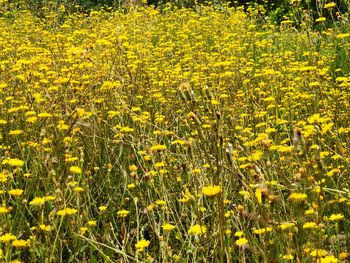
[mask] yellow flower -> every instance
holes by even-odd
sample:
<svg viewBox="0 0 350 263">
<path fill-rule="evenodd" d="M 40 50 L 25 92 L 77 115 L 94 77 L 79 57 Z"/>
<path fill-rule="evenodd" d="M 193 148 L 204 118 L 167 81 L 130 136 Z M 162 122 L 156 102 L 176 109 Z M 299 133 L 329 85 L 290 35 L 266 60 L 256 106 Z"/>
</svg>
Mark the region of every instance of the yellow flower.
<svg viewBox="0 0 350 263">
<path fill-rule="evenodd" d="M 332 130 L 332 128 L 334 125 L 334 123 L 330 122 L 331 123 L 327 123 L 322 125 L 322 129 L 321 134 L 323 135 L 327 133 Z"/>
<path fill-rule="evenodd" d="M 0 216 L 1 214 L 5 214 L 11 211 L 10 210 L 10 209 L 4 206 L 0 206 Z"/>
<path fill-rule="evenodd" d="M 73 208 L 65 208 L 57 212 L 57 215 L 60 216 L 72 215 L 78 212 L 77 211 L 77 210 Z"/>
<path fill-rule="evenodd" d="M 2 161 L 3 166 L 4 165 L 7 164 L 11 166 L 12 167 L 22 167 L 24 165 L 24 161 L 23 161 L 19 159 L 15 158 L 13 159 L 6 159 Z"/>
<path fill-rule="evenodd" d="M 128 189 L 133 189 L 137 186 L 133 183 L 129 184 L 127 186 Z"/>
<path fill-rule="evenodd" d="M 186 141 L 182 140 L 175 140 L 170 143 L 173 145 L 182 145 L 186 144 Z"/>
<path fill-rule="evenodd" d="M 300 201 L 306 200 L 307 198 L 307 194 L 303 193 L 298 193 L 297 192 L 290 194 L 290 196 L 288 198 L 288 200 L 295 201 L 299 202 Z"/>
<path fill-rule="evenodd" d="M 120 132 L 125 133 L 132 133 L 134 130 L 134 128 L 131 128 L 127 126 L 122 128 L 121 127 Z"/>
<path fill-rule="evenodd" d="M 158 144 L 157 145 L 151 146 L 150 150 L 153 151 L 161 151 L 167 149 L 166 145 L 162 145 Z"/>
<path fill-rule="evenodd" d="M 262 193 L 261 189 L 258 188 L 256 189 L 254 195 L 255 193 L 255 197 L 256 199 L 258 204 L 262 204 Z"/>
<path fill-rule="evenodd" d="M 253 232 L 253 233 L 258 235 L 263 234 L 269 232 L 273 231 L 272 230 L 272 229 L 271 227 L 267 227 L 265 228 L 255 229 Z"/>
<path fill-rule="evenodd" d="M 337 39 L 342 39 L 350 37 L 350 33 L 342 33 L 337 35 L 336 36 Z M 342 77 L 335 79 L 337 80 L 341 78 Z"/>
<path fill-rule="evenodd" d="M 73 188 L 73 191 L 77 193 L 83 192 L 84 190 L 84 188 L 77 186 Z"/>
<path fill-rule="evenodd" d="M 317 22 L 322 22 L 326 21 L 326 18 L 324 17 L 320 17 L 315 20 Z"/>
<path fill-rule="evenodd" d="M 49 195 L 45 197 L 44 196 L 45 201 L 52 201 L 56 199 L 56 197 L 54 196 Z"/>
<path fill-rule="evenodd" d="M 136 172 L 138 169 L 136 165 L 130 165 L 129 168 L 130 172 Z"/>
<path fill-rule="evenodd" d="M 141 252 L 145 250 L 146 247 L 147 249 L 148 245 L 149 247 L 150 241 L 143 239 L 139 241 L 135 244 L 135 246 L 137 250 L 137 252 Z"/>
<path fill-rule="evenodd" d="M 285 260 L 287 260 L 292 261 L 294 258 L 295 257 L 291 254 L 286 254 L 288 255 L 284 255 L 283 258 Z"/>
<path fill-rule="evenodd" d="M 3 183 L 7 182 L 7 181 L 9 177 L 10 176 L 6 173 L 0 173 L 0 182 Z"/>
<path fill-rule="evenodd" d="M 39 225 L 40 230 L 45 231 L 46 232 L 51 231 L 51 226 L 49 225 L 48 225 L 43 224 Z"/>
<path fill-rule="evenodd" d="M 18 239 L 20 240 L 15 240 L 12 242 L 12 246 L 18 248 L 22 248 L 27 247 L 29 246 L 29 242 L 28 240 Z"/>
<path fill-rule="evenodd" d="M 207 228 L 204 226 L 198 225 L 200 224 L 197 224 L 191 227 L 190 228 L 188 231 L 189 234 L 196 234 L 194 235 L 205 234 L 207 232 Z"/>
<path fill-rule="evenodd" d="M 106 81 L 101 85 L 100 90 L 103 90 L 101 91 L 112 89 L 121 85 L 120 84 L 118 81 L 114 82 L 108 81 Z"/>
<path fill-rule="evenodd" d="M 149 212 L 153 211 L 153 210 L 155 206 L 155 204 L 149 204 L 151 205 L 147 206 L 146 211 Z"/>
<path fill-rule="evenodd" d="M 295 223 L 285 222 L 286 223 L 281 223 L 278 227 L 283 230 L 289 229 L 293 227 L 295 227 Z"/>
<path fill-rule="evenodd" d="M 304 215 L 312 215 L 316 213 L 316 211 L 312 208 L 309 209 L 304 211 Z"/>
<path fill-rule="evenodd" d="M 106 210 L 108 208 L 105 206 L 99 206 L 99 208 L 98 208 L 100 212 L 102 212 Z"/>
<path fill-rule="evenodd" d="M 179 202 L 184 203 L 188 202 L 192 196 L 188 189 L 186 189 L 185 194 L 184 192 L 183 197 L 178 200 Z"/>
<path fill-rule="evenodd" d="M 324 122 L 324 118 L 318 113 L 312 115 L 308 118 L 308 122 L 311 124 L 320 123 Z"/>
<path fill-rule="evenodd" d="M 326 9 L 331 9 L 335 7 L 337 5 L 333 2 L 331 2 L 324 5 L 325 10 Z"/>
<path fill-rule="evenodd" d="M 118 216 L 122 218 L 124 218 L 131 212 L 126 210 L 122 209 L 124 210 L 119 210 L 117 213 Z"/>
<path fill-rule="evenodd" d="M 243 238 L 239 238 L 239 239 L 235 241 L 235 244 L 240 247 L 244 246 L 248 244 L 248 240 L 246 238 L 242 237 Z"/>
<path fill-rule="evenodd" d="M 2 242 L 6 243 L 10 242 L 14 240 L 16 240 L 16 236 L 14 236 L 14 235 L 10 233 L 7 233 L 1 236 L 0 237 L 0 242 Z"/>
<path fill-rule="evenodd" d="M 38 116 L 40 118 L 46 118 L 53 117 L 51 116 L 53 115 L 46 112 L 42 112 L 44 113 L 39 113 Z"/>
<path fill-rule="evenodd" d="M 22 134 L 24 132 L 21 130 L 11 130 L 9 133 L 10 136 L 13 136 Z"/>
<path fill-rule="evenodd" d="M 303 225 L 303 229 L 312 229 L 317 228 L 317 224 L 314 222 L 307 222 Z"/>
<path fill-rule="evenodd" d="M 310 254 L 311 257 L 322 258 L 320 257 L 324 257 L 329 253 L 326 250 L 322 249 L 315 249 L 311 251 Z"/>
<path fill-rule="evenodd" d="M 58 125 L 57 126 L 58 129 L 61 130 L 68 130 L 69 128 L 70 127 L 63 122 L 65 121 L 60 121 Z"/>
<path fill-rule="evenodd" d="M 207 196 L 211 197 L 216 195 L 220 193 L 222 189 L 220 185 L 211 185 L 209 186 L 203 187 L 202 189 L 202 193 L 206 196 Z"/>
<path fill-rule="evenodd" d="M 253 152 L 251 156 L 250 155 L 251 160 L 256 161 L 262 160 L 260 159 L 262 158 L 264 153 L 262 151 L 258 150 L 254 152 Z"/>
<path fill-rule="evenodd" d="M 344 219 L 344 215 L 340 213 L 338 214 L 332 214 L 329 218 L 330 221 L 336 221 Z"/>
<path fill-rule="evenodd" d="M 87 223 L 88 226 L 93 227 L 97 225 L 97 222 L 94 220 L 89 220 Z"/>
<path fill-rule="evenodd" d="M 234 236 L 238 237 L 242 237 L 244 233 L 242 232 L 244 231 L 239 231 L 235 232 Z"/>
<path fill-rule="evenodd" d="M 87 227 L 80 227 L 80 231 L 83 236 L 88 229 Z"/>
<path fill-rule="evenodd" d="M 332 255 L 328 255 L 330 256 L 325 256 L 325 257 L 320 259 L 320 263 L 336 263 L 340 261 L 334 256 Z"/>
<path fill-rule="evenodd" d="M 80 167 L 76 166 L 71 166 L 69 169 L 69 171 L 75 174 L 81 174 L 82 171 Z"/>
<path fill-rule="evenodd" d="M 159 200 L 155 201 L 156 204 L 161 206 L 165 206 L 166 205 L 166 201 L 162 200 Z"/>
<path fill-rule="evenodd" d="M 164 167 L 165 166 L 165 162 L 157 162 L 156 164 L 155 162 L 155 167 L 158 168 Z"/>
<path fill-rule="evenodd" d="M 23 194 L 23 190 L 21 189 L 13 189 L 7 192 L 12 196 L 21 196 Z"/>
<path fill-rule="evenodd" d="M 45 199 L 45 198 L 40 197 L 35 197 L 31 202 L 30 200 L 29 205 L 35 206 L 39 206 L 44 204 L 46 200 Z"/>
<path fill-rule="evenodd" d="M 174 229 L 176 227 L 174 225 L 167 223 L 166 223 L 162 225 L 163 230 L 166 231 L 170 231 Z"/>
</svg>

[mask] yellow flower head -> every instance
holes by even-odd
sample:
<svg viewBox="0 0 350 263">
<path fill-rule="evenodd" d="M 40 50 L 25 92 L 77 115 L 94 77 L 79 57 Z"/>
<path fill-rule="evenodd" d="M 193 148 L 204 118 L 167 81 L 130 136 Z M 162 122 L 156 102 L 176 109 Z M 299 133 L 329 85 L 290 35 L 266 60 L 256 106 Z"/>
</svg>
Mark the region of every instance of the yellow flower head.
<svg viewBox="0 0 350 263">
<path fill-rule="evenodd" d="M 127 186 L 128 189 L 133 189 L 137 186 L 133 183 L 129 184 Z"/>
<path fill-rule="evenodd" d="M 302 201 L 307 199 L 307 194 L 303 193 L 298 193 L 297 192 L 290 194 L 290 196 L 288 198 L 288 200 L 298 202 Z"/>
<path fill-rule="evenodd" d="M 315 20 L 317 22 L 322 22 L 326 21 L 326 18 L 324 17 L 320 17 Z"/>
<path fill-rule="evenodd" d="M 326 9 L 331 9 L 335 7 L 336 5 L 336 3 L 332 2 L 325 4 L 324 7 Z"/>
<path fill-rule="evenodd" d="M 63 209 L 57 212 L 58 217 L 59 216 L 73 215 L 78 212 L 77 211 L 77 210 L 73 208 L 67 208 Z"/>
<path fill-rule="evenodd" d="M 195 225 L 191 227 L 190 228 L 188 231 L 189 234 L 199 235 L 200 234 L 205 234 L 207 232 L 207 228 L 204 226 L 202 226 L 198 224 Z"/>
<path fill-rule="evenodd" d="M 80 193 L 84 191 L 84 188 L 77 186 L 73 188 L 73 191 L 77 193 Z"/>
<path fill-rule="evenodd" d="M 18 239 L 20 240 L 15 240 L 12 242 L 12 246 L 18 248 L 24 248 L 29 246 L 29 242 L 28 240 Z"/>
<path fill-rule="evenodd" d="M 167 223 L 166 223 L 162 225 L 163 230 L 166 231 L 170 231 L 174 229 L 176 227 L 174 225 Z"/>
<path fill-rule="evenodd" d="M 99 208 L 98 208 L 100 212 L 102 212 L 106 210 L 107 208 L 108 207 L 101 205 L 103 206 L 99 206 Z"/>
<path fill-rule="evenodd" d="M 130 172 L 136 172 L 138 169 L 136 165 L 130 165 L 129 168 Z"/>
<path fill-rule="evenodd" d="M 69 169 L 69 171 L 73 173 L 74 174 L 81 174 L 82 171 L 80 167 L 76 166 L 71 166 Z"/>
<path fill-rule="evenodd" d="M 87 224 L 89 227 L 93 227 L 97 225 L 97 222 L 94 220 L 89 220 L 87 223 Z"/>
<path fill-rule="evenodd" d="M 235 244 L 240 247 L 244 246 L 248 244 L 248 240 L 246 238 L 242 237 L 240 238 L 239 239 L 235 241 Z"/>
<path fill-rule="evenodd" d="M 212 186 L 207 186 L 202 188 L 202 192 L 205 196 L 209 196 L 210 197 L 214 196 L 218 194 L 222 191 L 222 189 L 220 185 L 210 185 Z"/>
<path fill-rule="evenodd" d="M 7 192 L 12 196 L 21 196 L 23 194 L 23 190 L 21 189 L 13 189 Z"/>
<path fill-rule="evenodd" d="M 328 219 L 330 221 L 338 221 L 344 219 L 344 215 L 340 213 L 336 214 L 332 214 Z"/>
<path fill-rule="evenodd" d="M 4 206 L 0 206 L 0 216 L 1 214 L 5 214 L 11 211 L 10 210 L 10 209 Z"/>
<path fill-rule="evenodd" d="M 305 224 L 304 222 L 303 229 L 312 229 L 317 228 L 317 224 L 314 222 L 306 222 Z"/>
<path fill-rule="evenodd" d="M 146 247 L 147 249 L 148 245 L 149 247 L 150 241 L 143 239 L 142 239 L 136 243 L 135 246 L 137 250 L 137 252 L 141 252 L 145 250 Z"/>
<path fill-rule="evenodd" d="M 3 166 L 4 165 L 7 164 L 12 167 L 22 167 L 24 165 L 24 161 L 23 161 L 19 159 L 16 158 L 12 159 L 6 159 L 2 161 Z"/>
<path fill-rule="evenodd" d="M 253 232 L 253 233 L 258 235 L 263 234 L 269 232 L 273 231 L 272 230 L 272 229 L 271 227 L 267 227 L 265 228 L 255 229 Z"/>
<path fill-rule="evenodd" d="M 40 226 L 39 224 L 39 229 L 45 232 L 51 231 L 51 226 L 49 225 L 41 224 Z"/>
<path fill-rule="evenodd" d="M 36 206 L 40 206 L 45 204 L 46 199 L 41 197 L 35 197 L 31 202 L 30 200 L 29 205 Z"/>
<path fill-rule="evenodd" d="M 122 218 L 124 218 L 131 212 L 126 210 L 122 209 L 124 210 L 119 210 L 117 213 L 118 216 Z"/>
<path fill-rule="evenodd" d="M 82 235 L 84 235 L 88 229 L 87 227 L 80 227 L 80 231 Z"/>
<path fill-rule="evenodd" d="M 16 240 L 16 236 L 10 233 L 7 233 L 1 236 L 0 237 L 0 242 L 8 243 L 9 242 Z"/>
<path fill-rule="evenodd" d="M 166 145 L 162 145 L 158 144 L 153 146 L 149 149 L 154 152 L 155 151 L 161 151 L 167 149 Z"/>
</svg>

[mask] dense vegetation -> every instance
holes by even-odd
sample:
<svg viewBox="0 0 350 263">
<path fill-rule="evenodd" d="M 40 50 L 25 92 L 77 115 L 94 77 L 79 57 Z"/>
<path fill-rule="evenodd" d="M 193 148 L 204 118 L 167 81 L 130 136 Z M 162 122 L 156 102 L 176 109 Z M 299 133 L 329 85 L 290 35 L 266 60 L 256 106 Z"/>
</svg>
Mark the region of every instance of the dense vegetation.
<svg viewBox="0 0 350 263">
<path fill-rule="evenodd" d="M 182 7 L 191 8 L 195 8 L 199 5 L 211 5 L 218 6 L 227 5 L 231 7 L 237 7 L 242 6 L 246 9 L 255 8 L 261 15 L 265 15 L 269 17 L 270 21 L 279 23 L 284 18 L 289 17 L 293 17 L 293 11 L 300 9 L 307 10 L 308 15 L 315 17 L 323 13 L 323 6 L 328 2 L 324 0 L 313 1 L 309 0 L 257 0 L 253 1 L 241 0 L 232 1 L 220 0 L 215 0 L 211 1 L 205 0 L 68 0 L 57 0 L 53 1 L 45 0 L 9 0 L 7 1 L 14 4 L 18 7 L 25 9 L 31 10 L 33 14 L 40 16 L 44 15 L 41 9 L 49 7 L 57 9 L 59 6 L 64 5 L 67 12 L 68 13 L 85 10 L 85 12 L 92 9 L 98 9 L 106 7 L 110 7 L 120 9 L 136 5 L 143 6 L 154 6 L 162 10 L 167 4 L 180 8 Z M 348 10 L 349 0 L 337 0 L 332 2 L 336 4 L 332 11 L 334 16 L 337 12 L 345 14 Z"/>
<path fill-rule="evenodd" d="M 80 6 L 71 7 L 69 2 L 43 4 L 36 12 L 24 2 L 4 1 L 0 2 L 0 201 L 0 260 L 7 262 L 317 262 L 345 262 L 349 259 L 350 201 L 349 179 L 350 161 L 349 135 L 350 131 L 350 70 L 348 13 L 338 10 L 341 3 L 320 1 L 315 13 L 301 2 L 288 6 L 291 14 L 281 18 L 280 24 L 270 19 L 273 14 L 262 5 L 244 6 L 210 4 L 179 8 L 169 2 L 158 9 L 147 5 L 133 5 L 86 11 Z"/>
</svg>

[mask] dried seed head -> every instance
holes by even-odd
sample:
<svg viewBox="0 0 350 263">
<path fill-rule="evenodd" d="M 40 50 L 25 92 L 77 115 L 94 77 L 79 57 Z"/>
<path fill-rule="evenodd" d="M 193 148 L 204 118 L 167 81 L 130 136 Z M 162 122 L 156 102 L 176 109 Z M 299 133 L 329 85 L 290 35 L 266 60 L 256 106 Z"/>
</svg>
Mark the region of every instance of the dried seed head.
<svg viewBox="0 0 350 263">
<path fill-rule="evenodd" d="M 299 148 L 301 141 L 301 132 L 297 127 L 295 130 L 294 128 L 293 138 L 293 142 L 294 148 L 295 150 L 299 150 Z"/>
</svg>

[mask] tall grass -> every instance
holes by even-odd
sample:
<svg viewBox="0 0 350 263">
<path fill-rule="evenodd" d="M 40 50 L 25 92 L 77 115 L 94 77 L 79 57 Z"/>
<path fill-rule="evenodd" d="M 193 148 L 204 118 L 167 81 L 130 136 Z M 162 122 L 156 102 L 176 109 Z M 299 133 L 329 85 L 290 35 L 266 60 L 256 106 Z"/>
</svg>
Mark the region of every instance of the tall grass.
<svg viewBox="0 0 350 263">
<path fill-rule="evenodd" d="M 1 8 L 6 17 L 1 17 L 0 86 L 0 168 L 1 224 L 0 243 L 2 260 L 6 262 L 164 262 L 335 262 L 347 260 L 349 244 L 349 120 L 349 36 L 346 14 L 339 14 L 333 21 L 313 20 L 302 9 L 295 9 L 295 18 L 285 20 L 278 26 L 260 17 L 264 10 L 222 7 L 201 6 L 197 9 L 177 9 L 170 5 L 161 11 L 147 7 L 135 7 L 126 12 L 106 10 L 67 14 L 64 6 L 44 9 L 46 18 L 38 18 L 29 12 L 9 8 L 9 3 L 2 3 Z"/>
</svg>

